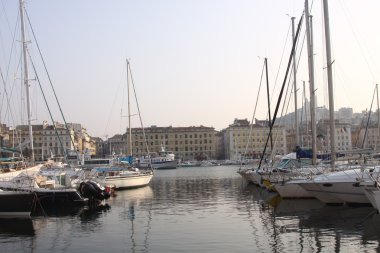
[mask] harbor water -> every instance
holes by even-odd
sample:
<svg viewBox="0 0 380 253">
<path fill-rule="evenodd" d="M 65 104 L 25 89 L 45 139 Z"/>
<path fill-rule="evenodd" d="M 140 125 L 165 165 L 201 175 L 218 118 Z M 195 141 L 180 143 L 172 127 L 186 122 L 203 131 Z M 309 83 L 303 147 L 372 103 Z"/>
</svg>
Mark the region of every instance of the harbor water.
<svg viewBox="0 0 380 253">
<path fill-rule="evenodd" d="M 300 200 L 282 200 L 276 194 L 246 183 L 237 172 L 238 166 L 215 166 L 213 167 L 195 167 L 156 171 L 150 186 L 138 189 L 119 191 L 101 207 L 95 210 L 83 208 L 64 210 L 46 210 L 45 215 L 35 216 L 28 220 L 18 220 L 8 219 L 0 220 L 0 252 L 39 252 L 103 252 L 280 252 L 379 252 L 380 228 L 380 217 L 372 207 L 327 206 L 314 199 Z"/>
</svg>

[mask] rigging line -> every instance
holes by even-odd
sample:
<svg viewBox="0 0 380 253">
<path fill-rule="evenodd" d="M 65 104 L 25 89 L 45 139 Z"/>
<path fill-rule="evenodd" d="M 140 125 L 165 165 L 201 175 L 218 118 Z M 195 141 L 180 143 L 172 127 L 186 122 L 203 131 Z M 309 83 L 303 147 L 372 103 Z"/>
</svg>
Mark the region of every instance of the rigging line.
<svg viewBox="0 0 380 253">
<path fill-rule="evenodd" d="M 302 15 L 298 24 L 298 25 L 295 38 L 293 43 L 292 48 L 289 59 L 283 83 L 279 96 L 276 107 L 272 122 L 270 129 L 269 134 L 266 141 L 262 155 L 260 159 L 260 162 L 258 168 L 262 167 L 261 166 L 262 161 L 264 157 L 269 139 L 269 137 L 276 119 L 279 107 L 286 82 L 289 72 L 290 67 L 292 60 L 292 56 L 294 53 L 300 31 L 301 26 L 304 15 L 302 13 Z"/>
<path fill-rule="evenodd" d="M 69 131 L 69 135 L 72 145 L 75 147 L 75 145 L 73 137 L 71 134 L 65 118 L 60 104 L 57 97 L 51 78 L 46 66 L 45 61 L 43 57 L 36 37 L 34 31 L 33 27 L 30 21 L 29 16 L 26 10 L 26 8 L 24 8 L 28 22 L 29 25 L 31 29 L 33 37 L 35 41 L 38 51 L 44 67 L 46 73 L 49 81 L 50 86 L 52 90 L 56 101 L 60 111 L 62 117 L 65 124 L 66 129 Z M 77 151 L 74 147 L 75 153 L 79 156 L 78 151 Z M 48 106 L 45 97 L 44 97 L 46 105 Z M 64 150 L 65 158 L 66 156 L 66 150 Z M 42 92 L 43 92 L 42 89 L 41 84 L 40 87 Z M 36 69 L 35 72 L 35 73 L 37 77 Z M 49 110 L 49 115 L 50 113 L 50 108 Z M 33 68 L 35 69 L 34 66 L 33 64 Z M 54 126 L 54 122 L 53 120 L 53 124 Z"/>
<path fill-rule="evenodd" d="M 14 116 L 11 109 L 10 102 L 10 98 L 7 91 L 6 86 L 6 85 L 1 67 L 0 68 L 0 73 L 2 81 L 4 85 L 4 95 L 6 98 L 7 103 L 8 107 L 7 105 L 7 110 L 9 110 L 9 113 L 14 127 L 15 122 L 14 117 Z M 0 121 L 1 123 L 1 119 L 0 117 Z M 7 111 L 6 114 L 7 116 Z M 5 122 L 5 117 L 4 120 Z"/>
<path fill-rule="evenodd" d="M 368 117 L 365 131 L 362 144 L 362 148 L 364 148 L 365 141 L 367 136 L 368 126 L 370 121 L 371 111 L 372 113 L 372 108 L 376 92 L 376 88 L 377 90 L 376 86 L 373 94 L 373 95 L 371 104 L 369 113 Z"/>
<path fill-rule="evenodd" d="M 123 120 L 122 121 L 123 116 L 123 112 L 125 97 L 125 90 L 127 85 L 123 85 L 122 88 L 121 96 L 121 100 L 120 117 L 120 124 L 119 128 L 120 134 L 122 134 L 122 130 Z M 126 75 L 126 79 L 128 79 L 128 72 Z M 129 80 L 125 81 L 128 82 L 128 81 Z M 127 62 L 126 65 L 128 64 Z M 127 67 L 128 69 L 128 66 Z"/>
<path fill-rule="evenodd" d="M 251 121 L 249 133 L 248 140 L 245 149 L 244 155 L 246 156 L 248 152 L 248 147 L 250 143 L 252 135 L 253 126 L 253 122 L 255 117 L 257 107 L 259 98 L 259 96 L 261 89 L 262 82 L 263 76 L 265 66 L 265 62 L 263 65 L 263 66 L 260 79 L 259 89 L 258 91 L 256 100 L 254 110 Z M 240 162 L 242 163 L 242 161 Z M 242 166 L 242 164 L 240 165 Z"/>
<path fill-rule="evenodd" d="M 281 113 L 280 125 L 282 124 L 284 115 L 287 114 L 290 104 L 293 92 L 295 97 L 296 93 L 297 92 L 293 91 L 293 85 L 290 85 L 292 75 L 294 74 L 294 70 L 290 75 L 288 81 L 286 94 L 284 100 L 284 102 Z M 305 32 L 303 37 L 303 41 L 302 41 L 300 53 L 297 60 L 296 69 L 297 71 L 299 68 L 299 66 L 304 46 L 304 43 L 306 39 L 306 32 Z M 277 130 L 276 133 L 275 140 L 272 152 L 272 157 L 276 149 L 277 138 L 279 138 L 279 134 Z M 296 41 L 296 51 L 299 46 L 299 41 Z M 290 92 L 289 94 L 289 87 L 291 87 Z M 286 97 L 289 95 L 289 98 Z M 286 104 L 286 108 L 285 110 L 285 106 Z M 288 100 L 288 102 L 285 101 Z M 297 111 L 294 112 L 297 113 Z M 294 126 L 297 127 L 299 126 Z"/>
<path fill-rule="evenodd" d="M 134 81 L 132 74 L 132 72 L 130 64 L 128 58 L 127 60 L 127 65 L 129 70 L 132 86 L 134 94 L 136 104 L 139 116 L 139 118 L 145 143 L 146 144 L 146 148 L 149 156 L 150 153 L 149 148 L 149 147 L 147 143 L 147 140 L 145 131 L 142 120 L 141 115 L 140 108 L 138 103 L 136 91 Z M 151 159 L 150 160 L 151 162 Z"/>
<path fill-rule="evenodd" d="M 42 88 L 42 86 L 36 70 L 34 63 L 31 58 L 31 57 L 28 50 L 27 52 L 28 52 L 29 59 L 32 65 L 34 72 L 36 76 L 36 79 L 39 85 L 43 98 L 51 119 L 55 132 L 57 136 L 62 149 L 66 160 L 67 156 L 67 154 L 65 149 L 64 148 L 60 135 L 58 133 L 56 126 L 55 126 L 53 117 L 49 106 L 44 92 Z M 71 133 L 69 129 L 67 129 L 69 133 L 70 139 L 71 137 Z"/>
<path fill-rule="evenodd" d="M 124 73 L 125 69 L 123 66 L 122 72 L 119 83 L 119 86 L 114 97 L 110 112 L 108 115 L 107 125 L 106 126 L 104 130 L 104 135 L 105 135 L 108 129 L 110 122 L 112 122 L 111 119 L 112 113 L 114 110 L 114 109 L 116 102 L 117 95 L 119 94 L 120 87 L 121 87 L 123 82 L 122 80 L 124 77 Z M 122 100 L 124 100 L 123 98 Z M 123 88 L 124 90 L 124 87 Z M 123 101 L 122 102 L 123 104 Z"/>
<path fill-rule="evenodd" d="M 12 57 L 14 48 L 16 43 L 16 32 L 18 25 L 20 14 L 21 13 L 17 12 L 18 13 L 17 22 L 16 22 L 13 34 L 12 43 L 10 52 L 7 67 L 5 80 L 4 87 L 5 89 L 6 85 L 6 84 L 9 78 L 9 74 L 11 62 Z M 10 94 L 10 98 L 12 95 L 13 89 L 12 88 Z M 20 58 L 19 64 L 22 64 L 21 63 L 21 55 Z M 2 107 L 2 103 L 0 107 L 1 109 Z M 17 65 L 19 66 L 21 65 Z"/>
<path fill-rule="evenodd" d="M 277 85 L 278 78 L 282 63 L 285 52 L 286 47 L 289 36 L 289 35 L 291 28 L 291 22 L 289 22 L 289 25 L 285 41 L 282 52 L 280 61 L 277 71 L 275 80 L 274 85 L 272 92 L 271 100 L 272 102 L 273 98 L 275 88 Z"/>
<path fill-rule="evenodd" d="M 342 9 L 344 13 L 348 24 L 355 39 L 358 44 L 358 45 L 363 57 L 366 64 L 373 79 L 374 80 L 375 80 L 375 76 L 373 72 L 368 60 L 364 53 L 366 53 L 363 51 L 365 51 L 369 52 L 366 46 L 364 44 L 364 49 L 360 42 L 357 34 L 355 31 L 350 18 L 349 15 L 348 11 L 345 8 L 342 2 L 343 1 L 339 1 L 342 7 Z M 373 54 L 369 54 L 370 56 Z"/>
</svg>

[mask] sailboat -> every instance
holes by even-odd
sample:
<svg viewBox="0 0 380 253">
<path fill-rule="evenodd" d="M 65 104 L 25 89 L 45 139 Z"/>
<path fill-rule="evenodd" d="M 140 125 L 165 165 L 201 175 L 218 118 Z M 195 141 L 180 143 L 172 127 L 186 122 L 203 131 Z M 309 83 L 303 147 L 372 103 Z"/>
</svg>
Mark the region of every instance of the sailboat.
<svg viewBox="0 0 380 253">
<path fill-rule="evenodd" d="M 134 166 L 134 159 L 132 151 L 131 119 L 130 106 L 130 84 L 129 75 L 132 75 L 129 61 L 127 59 L 127 82 L 128 104 L 128 118 L 129 124 L 128 128 L 129 134 L 129 138 L 128 142 L 129 146 L 129 155 L 126 159 L 122 158 L 119 158 L 109 166 L 102 166 L 93 168 L 90 173 L 89 177 L 105 185 L 112 185 L 119 189 L 136 188 L 146 186 L 149 184 L 153 177 L 153 170 L 150 166 L 143 169 L 140 169 Z M 131 76 L 132 84 L 134 86 L 132 77 Z"/>
<path fill-rule="evenodd" d="M 325 27 L 326 51 L 328 85 L 329 91 L 330 133 L 331 165 L 329 169 L 329 172 L 307 179 L 289 182 L 291 184 L 296 184 L 324 203 L 331 204 L 369 204 L 370 200 L 366 196 L 363 189 L 360 185 L 361 180 L 365 182 L 369 180 L 374 176 L 379 174 L 380 167 L 373 166 L 359 165 L 350 166 L 344 165 L 340 167 L 336 167 L 335 162 L 335 158 L 336 154 L 335 149 L 335 124 L 334 111 L 333 88 L 331 51 L 330 40 L 329 15 L 328 10 L 328 0 L 323 0 L 324 21 Z"/>
<path fill-rule="evenodd" d="M 30 158 L 32 166 L 26 169 L 17 171 L 0 174 L 0 189 L 4 190 L 1 196 L 10 196 L 12 191 L 13 193 L 21 198 L 26 198 L 29 194 L 36 196 L 36 200 L 42 208 L 55 207 L 61 205 L 67 206 L 80 204 L 81 205 L 88 203 L 89 198 L 96 201 L 110 197 L 101 186 L 96 186 L 90 182 L 83 182 L 81 189 L 81 192 L 72 187 L 66 187 L 65 185 L 57 184 L 55 180 L 49 179 L 40 173 L 45 164 L 35 164 L 34 154 L 31 109 L 29 86 L 27 50 L 27 41 L 25 37 L 25 26 L 24 15 L 25 9 L 23 0 L 19 0 L 20 21 L 21 27 L 21 33 L 23 48 L 23 69 L 24 73 L 22 78 L 26 88 L 27 108 L 29 132 L 29 142 L 31 154 Z M 4 198 L 0 199 L 0 206 L 5 206 L 9 204 Z M 80 194 L 84 192 L 88 193 L 86 197 Z M 24 195 L 20 193 L 18 193 L 23 191 Z"/>
<path fill-rule="evenodd" d="M 261 166 L 263 161 L 266 154 L 266 150 L 269 140 L 270 140 L 272 152 L 273 153 L 272 133 L 274 124 L 276 119 L 285 86 L 289 72 L 290 66 L 293 58 L 294 63 L 294 57 L 297 39 L 298 39 L 300 31 L 301 19 L 298 25 L 297 31 L 294 35 L 294 38 L 290 55 L 284 79 L 273 117 L 271 120 L 270 109 L 268 81 L 268 74 L 267 67 L 266 68 L 268 99 L 269 123 L 269 132 L 266 143 L 264 147 L 258 167 L 254 169 L 248 170 L 243 170 L 239 169 L 238 173 L 242 175 L 243 178 L 247 179 L 247 181 L 252 182 L 261 186 L 266 187 L 270 190 L 274 190 L 273 186 L 268 178 L 268 176 L 290 172 L 290 169 L 294 167 L 300 167 L 304 162 L 295 158 L 294 154 L 290 154 L 283 157 L 282 158 L 279 164 L 274 165 L 262 168 Z M 265 66 L 267 66 L 267 59 L 265 57 Z"/>
</svg>

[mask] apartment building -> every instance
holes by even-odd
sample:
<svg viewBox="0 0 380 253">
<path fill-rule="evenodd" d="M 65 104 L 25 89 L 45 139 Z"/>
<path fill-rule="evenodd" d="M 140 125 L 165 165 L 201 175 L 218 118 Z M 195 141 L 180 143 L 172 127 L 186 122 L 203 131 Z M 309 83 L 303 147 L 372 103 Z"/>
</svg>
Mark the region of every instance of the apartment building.
<svg viewBox="0 0 380 253">
<path fill-rule="evenodd" d="M 335 143 L 336 151 L 343 151 L 352 150 L 352 143 L 351 124 L 344 123 L 338 122 L 340 121 L 335 121 Z M 330 127 L 329 120 L 320 120 L 317 125 L 317 149 L 320 151 L 331 151 L 330 138 Z"/>
<path fill-rule="evenodd" d="M 250 124 L 247 119 L 241 120 L 235 119 L 233 124 L 229 125 L 230 126 L 224 130 L 224 137 L 225 159 L 234 160 L 239 160 L 247 158 L 259 158 L 262 154 L 268 138 L 269 132 L 268 121 L 256 121 L 255 124 Z M 287 150 L 286 139 L 286 132 L 284 127 L 280 126 L 274 126 L 272 130 L 272 138 L 273 150 L 275 154 L 286 154 Z M 271 142 L 269 138 L 266 151 L 267 154 L 273 153 L 272 152 Z"/>
<path fill-rule="evenodd" d="M 62 157 L 69 151 L 77 150 L 80 153 L 87 152 L 95 154 L 96 150 L 96 145 L 95 143 L 88 134 L 85 128 L 79 127 L 81 124 L 68 124 L 68 128 L 63 124 L 56 122 L 52 125 L 47 124 L 47 121 L 40 125 L 32 125 L 33 139 L 33 147 L 35 159 L 37 161 L 45 160 L 51 156 Z M 13 137 L 9 139 L 9 146 L 19 149 L 21 148 L 24 157 L 30 157 L 31 153 L 29 137 L 29 125 L 19 125 L 13 130 L 9 130 L 8 135 Z"/>
<path fill-rule="evenodd" d="M 216 159 L 216 136 L 217 132 L 214 128 L 202 126 L 178 127 L 164 127 L 150 126 L 152 127 L 142 129 L 142 128 L 131 128 L 132 154 L 135 156 L 140 156 L 145 155 L 149 152 L 160 152 L 163 147 L 168 151 L 172 151 L 176 156 L 177 159 L 186 160 L 192 160 L 196 159 L 200 160 L 209 159 Z M 116 135 L 108 139 L 108 147 L 111 154 L 130 154 L 129 141 L 129 134 L 128 132 L 122 135 Z"/>
</svg>

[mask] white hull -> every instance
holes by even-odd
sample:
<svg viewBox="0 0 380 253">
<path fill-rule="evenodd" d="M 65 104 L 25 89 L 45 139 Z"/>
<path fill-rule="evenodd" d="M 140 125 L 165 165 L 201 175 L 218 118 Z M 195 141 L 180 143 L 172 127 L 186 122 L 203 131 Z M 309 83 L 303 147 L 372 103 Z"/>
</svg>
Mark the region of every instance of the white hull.
<svg viewBox="0 0 380 253">
<path fill-rule="evenodd" d="M 250 181 L 257 185 L 262 186 L 260 187 L 264 187 L 264 185 L 262 183 L 262 175 L 260 174 L 256 171 L 251 171 L 253 172 L 249 173 L 248 177 Z"/>
<path fill-rule="evenodd" d="M 329 204 L 345 204 L 343 203 L 352 204 L 368 204 L 370 203 L 369 199 L 365 195 L 363 189 L 360 187 L 354 187 L 352 182 L 340 183 L 330 183 L 326 184 L 314 183 L 311 182 L 307 183 L 301 183 L 300 186 L 307 191 L 316 198 L 324 203 Z"/>
<path fill-rule="evenodd" d="M 371 186 L 373 187 L 363 187 L 363 190 L 366 196 L 369 200 L 373 207 L 379 212 L 380 208 L 380 190 L 375 186 Z"/>
<path fill-rule="evenodd" d="M 176 169 L 178 166 L 178 164 L 176 160 L 172 160 L 174 161 L 155 162 L 157 163 L 153 162 L 151 165 L 153 169 Z M 140 163 L 139 166 L 141 168 L 149 168 L 150 166 L 150 164 L 148 163 Z"/>
<path fill-rule="evenodd" d="M 311 193 L 307 191 L 297 184 L 295 183 L 283 182 L 285 183 L 278 183 L 274 185 L 274 186 L 276 190 L 282 198 L 312 198 L 314 197 Z"/>
<path fill-rule="evenodd" d="M 178 164 L 177 161 L 173 160 L 174 161 L 168 161 L 160 163 L 153 163 L 152 165 L 153 169 L 173 169 L 177 168 Z"/>
<path fill-rule="evenodd" d="M 24 173 L 28 175 L 37 173 L 38 172 L 39 172 L 43 165 L 44 164 L 41 164 L 37 165 L 30 167 L 29 168 L 15 171 L 12 172 L 0 173 L 0 180 L 2 180 L 2 181 L 11 179 L 17 176 L 22 173 Z"/>
<path fill-rule="evenodd" d="M 255 172 L 251 171 L 253 170 L 241 170 L 237 172 L 244 178 L 242 179 L 245 179 L 248 183 L 252 183 L 256 184 L 256 182 L 252 181 L 251 176 L 250 174 Z"/>
<path fill-rule="evenodd" d="M 153 174 L 140 174 L 142 175 L 126 176 L 109 176 L 105 178 L 105 183 L 107 184 L 111 184 L 115 185 L 116 188 L 135 188 L 145 186 L 149 184 L 153 176 Z"/>
<path fill-rule="evenodd" d="M 306 182 L 304 183 L 299 183 L 299 187 L 300 186 L 305 190 L 307 191 L 313 196 L 322 202 L 328 204 L 342 204 L 345 202 L 344 201 L 330 194 L 327 190 L 322 188 L 321 184 L 312 182 Z"/>
<path fill-rule="evenodd" d="M 369 200 L 366 196 L 362 187 L 358 186 L 358 184 L 353 182 L 341 182 L 337 183 L 332 183 L 332 187 L 328 187 L 328 192 L 333 196 L 340 199 L 346 203 L 351 204 L 349 203 L 356 204 L 354 203 L 363 204 L 370 204 Z"/>
<path fill-rule="evenodd" d="M 372 179 L 369 177 L 377 176 L 379 172 L 377 167 L 366 167 L 368 168 L 353 169 L 325 174 L 318 176 L 311 180 L 303 182 L 300 184 L 304 189 L 308 191 L 321 201 L 325 203 L 336 204 L 334 203 L 361 204 L 368 204 L 371 202 L 365 194 L 363 187 L 360 187 L 359 182 L 365 182 Z"/>
<path fill-rule="evenodd" d="M 315 194 L 319 196 L 317 198 L 326 203 L 336 203 L 359 204 L 369 204 L 370 202 L 366 196 L 362 187 L 356 186 L 354 182 L 335 182 L 331 183 L 323 184 L 318 184 L 318 186 L 312 186 L 312 194 Z"/>
</svg>

